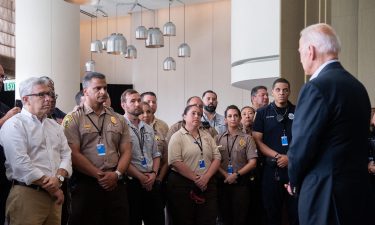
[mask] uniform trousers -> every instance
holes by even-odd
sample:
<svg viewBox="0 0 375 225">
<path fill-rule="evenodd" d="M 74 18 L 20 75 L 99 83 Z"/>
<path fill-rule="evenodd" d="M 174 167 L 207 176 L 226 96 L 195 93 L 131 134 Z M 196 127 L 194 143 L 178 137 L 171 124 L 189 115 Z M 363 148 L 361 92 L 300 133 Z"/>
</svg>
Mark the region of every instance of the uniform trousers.
<svg viewBox="0 0 375 225">
<path fill-rule="evenodd" d="M 142 220 L 144 223 L 144 225 L 165 225 L 164 212 L 164 206 L 161 189 L 161 182 L 155 182 L 151 191 L 147 191 L 136 178 L 131 179 L 127 179 L 127 187 L 129 199 L 130 225 L 142 225 Z"/>
<path fill-rule="evenodd" d="M 281 225 L 283 220 L 282 219 L 284 204 L 287 208 L 288 220 L 290 225 L 298 225 L 298 201 L 297 197 L 291 196 L 289 194 L 285 188 L 284 184 L 288 183 L 287 172 L 287 168 L 276 168 L 275 165 L 270 165 L 266 163 L 264 169 L 262 184 L 262 189 L 263 203 L 265 208 L 267 220 L 266 223 L 268 225 Z"/>
<path fill-rule="evenodd" d="M 124 181 L 119 181 L 117 186 L 114 190 L 110 191 L 105 190 L 100 186 L 95 178 L 87 176 L 75 171 L 72 179 L 71 192 L 71 214 L 68 225 L 128 225 L 129 223 L 128 201 L 126 187 Z"/>
<path fill-rule="evenodd" d="M 48 192 L 41 190 L 36 190 L 29 187 L 22 186 L 18 185 L 14 185 L 11 189 L 7 200 L 6 207 L 6 215 L 8 219 L 8 223 L 12 225 L 60 225 L 61 221 L 61 205 L 57 205 L 54 198 L 50 196 Z"/>
<path fill-rule="evenodd" d="M 207 186 L 207 188 L 203 193 L 206 202 L 202 204 L 198 204 L 190 198 L 190 192 L 196 188 L 195 184 L 190 180 L 175 172 L 171 172 L 168 176 L 167 185 L 167 204 L 168 210 L 171 214 L 173 224 L 180 225 L 215 225 L 216 223 L 218 205 L 217 204 L 217 190 L 215 178 L 211 178 Z"/>
<path fill-rule="evenodd" d="M 219 178 L 217 186 L 218 186 L 218 197 L 219 213 L 219 217 L 224 225 L 243 225 L 247 224 L 248 212 L 250 201 L 249 176 L 242 176 L 238 181 L 238 183 L 232 184 L 228 184 L 224 183 L 224 179 Z"/>
</svg>

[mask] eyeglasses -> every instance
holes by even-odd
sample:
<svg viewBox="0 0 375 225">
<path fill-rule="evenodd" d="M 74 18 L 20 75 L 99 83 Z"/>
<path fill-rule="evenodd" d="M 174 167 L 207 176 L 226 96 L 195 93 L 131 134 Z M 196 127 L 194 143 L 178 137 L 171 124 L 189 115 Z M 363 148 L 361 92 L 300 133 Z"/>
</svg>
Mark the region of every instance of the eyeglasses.
<svg viewBox="0 0 375 225">
<path fill-rule="evenodd" d="M 57 98 L 54 92 L 41 92 L 39 93 L 29 94 L 25 96 L 35 96 L 40 98 L 41 99 L 48 97 L 53 98 Z"/>
</svg>

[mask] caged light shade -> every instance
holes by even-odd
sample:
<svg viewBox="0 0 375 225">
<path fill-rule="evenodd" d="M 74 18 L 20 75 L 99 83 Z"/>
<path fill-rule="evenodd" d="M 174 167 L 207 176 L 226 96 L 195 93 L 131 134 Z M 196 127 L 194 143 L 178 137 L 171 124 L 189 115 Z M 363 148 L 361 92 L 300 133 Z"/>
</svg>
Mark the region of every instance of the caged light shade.
<svg viewBox="0 0 375 225">
<path fill-rule="evenodd" d="M 176 70 L 176 64 L 175 60 L 171 57 L 168 57 L 164 60 L 163 65 L 163 70 L 167 71 Z"/>
<path fill-rule="evenodd" d="M 135 31 L 135 38 L 138 40 L 146 40 L 147 38 L 147 31 L 146 27 L 142 26 L 138 26 Z"/>
<path fill-rule="evenodd" d="M 190 46 L 186 43 L 182 43 L 178 48 L 178 57 L 190 57 L 191 55 L 191 50 Z"/>
<path fill-rule="evenodd" d="M 116 55 L 123 54 L 125 55 L 126 53 L 127 41 L 124 36 L 120 33 L 112 33 L 109 38 L 107 42 L 107 53 Z"/>
<path fill-rule="evenodd" d="M 154 28 L 151 27 L 147 32 L 147 39 L 145 40 L 145 44 L 147 48 L 157 48 L 164 47 L 164 38 L 159 28 L 156 27 Z"/>
<path fill-rule="evenodd" d="M 126 51 L 125 58 L 132 59 L 136 59 L 137 57 L 137 50 L 135 46 L 133 45 L 128 45 Z"/>
</svg>

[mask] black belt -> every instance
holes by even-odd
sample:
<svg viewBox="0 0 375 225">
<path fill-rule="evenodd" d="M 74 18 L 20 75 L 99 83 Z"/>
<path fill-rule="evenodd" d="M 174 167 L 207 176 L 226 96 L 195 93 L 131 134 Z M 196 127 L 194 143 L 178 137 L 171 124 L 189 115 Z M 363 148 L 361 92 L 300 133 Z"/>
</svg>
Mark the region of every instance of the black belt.
<svg viewBox="0 0 375 225">
<path fill-rule="evenodd" d="M 33 184 L 27 185 L 26 183 L 20 182 L 16 180 L 13 180 L 12 183 L 13 185 L 17 185 L 31 188 L 38 191 L 42 191 L 46 192 L 48 191 L 44 189 L 40 186 Z"/>
</svg>

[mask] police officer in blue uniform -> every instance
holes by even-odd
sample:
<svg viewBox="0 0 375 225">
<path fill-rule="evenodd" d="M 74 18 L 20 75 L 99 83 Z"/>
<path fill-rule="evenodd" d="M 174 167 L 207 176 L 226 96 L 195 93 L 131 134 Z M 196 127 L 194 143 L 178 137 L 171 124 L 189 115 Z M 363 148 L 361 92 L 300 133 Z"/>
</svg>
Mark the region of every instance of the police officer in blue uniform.
<svg viewBox="0 0 375 225">
<path fill-rule="evenodd" d="M 282 225 L 283 205 L 286 203 L 288 211 L 288 216 L 289 224 L 294 225 L 298 224 L 297 207 L 297 199 L 289 195 L 283 186 L 289 182 L 287 173 L 288 161 L 287 153 L 292 137 L 291 128 L 294 117 L 295 106 L 288 101 L 290 90 L 290 84 L 285 78 L 279 78 L 274 81 L 272 88 L 272 94 L 274 98 L 274 102 L 262 108 L 258 109 L 253 127 L 253 136 L 260 151 L 265 157 L 265 161 L 262 182 L 262 194 L 263 202 L 266 212 L 267 225 Z"/>
</svg>

